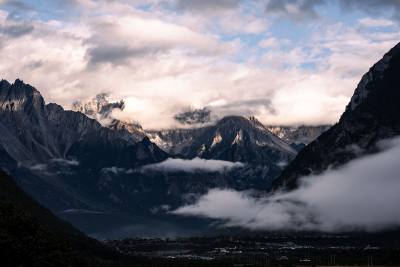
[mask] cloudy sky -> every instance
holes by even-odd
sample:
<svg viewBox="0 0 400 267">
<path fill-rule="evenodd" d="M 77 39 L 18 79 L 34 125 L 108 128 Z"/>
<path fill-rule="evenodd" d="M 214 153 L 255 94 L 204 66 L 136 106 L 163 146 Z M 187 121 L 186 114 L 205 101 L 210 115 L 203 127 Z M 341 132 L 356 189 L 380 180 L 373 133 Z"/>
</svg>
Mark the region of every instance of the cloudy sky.
<svg viewBox="0 0 400 267">
<path fill-rule="evenodd" d="M 333 123 L 339 118 L 363 73 L 387 51 L 400 40 L 400 1 L 394 0 L 224 0 L 0 0 L 0 74 L 3 79 L 13 80 L 18 77 L 40 90 L 48 102 L 56 102 L 69 109 L 74 100 L 84 100 L 102 92 L 109 93 L 112 100 L 125 99 L 126 109 L 121 116 L 136 120 L 146 128 L 179 126 L 173 115 L 187 110 L 206 107 L 218 116 L 229 114 L 244 115 L 255 115 L 265 124 L 308 124 Z"/>
</svg>

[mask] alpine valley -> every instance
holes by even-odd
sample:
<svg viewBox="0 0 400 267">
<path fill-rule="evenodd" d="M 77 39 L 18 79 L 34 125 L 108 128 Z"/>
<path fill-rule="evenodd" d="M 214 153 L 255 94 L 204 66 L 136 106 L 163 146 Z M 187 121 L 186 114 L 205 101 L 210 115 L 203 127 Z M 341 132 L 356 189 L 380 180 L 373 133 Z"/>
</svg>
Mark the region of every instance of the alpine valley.
<svg viewBox="0 0 400 267">
<path fill-rule="evenodd" d="M 39 0 L 0 0 L 0 267 L 351 267 L 397 267 L 400 263 L 400 0 Z"/>
<path fill-rule="evenodd" d="M 290 127 L 286 126 L 264 125 L 254 117 L 226 116 L 206 124 L 189 128 L 147 130 L 137 123 L 113 118 L 113 110 L 124 110 L 124 101 L 109 102 L 106 95 L 100 94 L 86 103 L 74 102 L 74 110 L 66 110 L 54 103 L 47 104 L 38 90 L 18 79 L 12 84 L 5 80 L 0 81 L 0 167 L 27 193 L 42 205 L 86 234 L 98 238 L 114 238 L 134 236 L 190 236 L 223 232 L 227 230 L 214 227 L 210 220 L 177 216 L 169 212 L 192 203 L 211 189 L 222 188 L 241 191 L 250 190 L 266 193 L 282 187 L 289 189 L 295 188 L 299 177 L 342 165 L 352 159 L 379 151 L 377 145 L 379 141 L 396 136 L 400 133 L 397 113 L 400 114 L 396 100 L 400 98 L 396 89 L 400 44 L 390 51 L 364 75 L 339 122 L 331 127 L 326 125 Z"/>
<path fill-rule="evenodd" d="M 230 116 L 221 118 L 211 125 L 189 128 L 145 131 L 139 124 L 116 119 L 111 116 L 113 109 L 124 109 L 124 101 L 113 103 L 108 102 L 105 95 L 99 95 L 86 103 L 74 102 L 74 111 L 66 110 L 54 103 L 46 104 L 39 91 L 18 79 L 12 84 L 3 79 L 0 83 L 0 130 L 1 168 L 14 177 L 21 188 L 59 217 L 68 221 L 86 234 L 101 238 L 136 236 L 177 236 L 210 233 L 221 229 L 213 229 L 205 220 L 184 218 L 169 214 L 170 210 L 191 202 L 212 188 L 229 188 L 239 190 L 250 190 L 269 191 L 274 180 L 288 163 L 295 158 L 299 147 L 305 146 L 329 127 L 325 126 L 278 127 L 265 126 L 253 117 Z M 208 168 L 208 164 L 215 164 L 216 168 Z"/>
<path fill-rule="evenodd" d="M 393 48 L 363 76 L 338 123 L 331 127 L 326 125 L 289 127 L 263 124 L 254 117 L 228 116 L 190 128 L 147 130 L 137 123 L 114 118 L 113 112 L 124 109 L 124 101 L 111 103 L 103 93 L 85 103 L 75 102 L 73 112 L 53 103 L 46 104 L 39 91 L 18 79 L 12 84 L 5 80 L 0 81 L 0 169 L 0 244 L 10 266 L 30 266 L 31 262 L 42 264 L 36 266 L 131 266 L 133 261 L 138 266 L 165 264 L 172 266 L 187 266 L 194 259 L 207 265 L 211 259 L 215 266 L 231 266 L 232 260 L 245 264 L 251 255 L 256 262 L 260 254 L 265 260 L 272 259 L 277 267 L 289 259 L 284 253 L 297 260 L 310 251 L 321 258 L 332 260 L 332 253 L 338 253 L 345 263 L 359 264 L 372 254 L 383 264 L 398 264 L 398 238 L 398 231 L 394 227 L 394 232 L 359 235 L 355 232 L 344 235 L 290 233 L 290 239 L 282 233 L 264 234 L 249 241 L 234 236 L 245 231 L 236 227 L 222 227 L 206 217 L 185 217 L 170 211 L 193 204 L 213 189 L 227 189 L 240 192 L 251 191 L 253 195 L 264 195 L 276 191 L 297 190 L 300 177 L 321 173 L 329 169 L 334 170 L 353 160 L 381 152 L 380 142 L 400 135 L 399 100 L 400 43 Z M 105 238 L 206 236 L 215 236 L 196 239 L 134 239 L 101 243 L 88 237 Z M 195 256 L 183 253 L 182 260 L 177 261 L 170 255 L 153 258 L 162 248 L 173 254 L 177 246 L 190 247 Z M 219 234 L 226 234 L 229 238 L 214 238 Z M 371 242 L 379 243 L 381 247 L 370 247 Z M 287 241 L 296 239 L 297 244 Z"/>
</svg>

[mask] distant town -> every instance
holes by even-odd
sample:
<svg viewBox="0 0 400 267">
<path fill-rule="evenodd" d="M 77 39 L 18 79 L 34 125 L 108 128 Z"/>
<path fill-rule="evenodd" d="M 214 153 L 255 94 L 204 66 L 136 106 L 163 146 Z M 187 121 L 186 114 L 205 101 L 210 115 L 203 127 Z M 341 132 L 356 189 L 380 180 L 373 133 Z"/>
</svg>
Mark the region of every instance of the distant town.
<svg viewBox="0 0 400 267">
<path fill-rule="evenodd" d="M 283 234 L 274 233 L 270 234 L 243 237 L 239 236 L 235 237 L 231 236 L 165 239 L 131 239 L 103 241 L 109 246 L 128 256 L 162 260 L 178 265 L 188 260 L 196 262 L 201 266 L 321 266 L 400 266 L 400 247 L 395 234 L 389 233 L 384 235 L 364 234 L 318 234 L 314 233 L 292 234 Z"/>
</svg>

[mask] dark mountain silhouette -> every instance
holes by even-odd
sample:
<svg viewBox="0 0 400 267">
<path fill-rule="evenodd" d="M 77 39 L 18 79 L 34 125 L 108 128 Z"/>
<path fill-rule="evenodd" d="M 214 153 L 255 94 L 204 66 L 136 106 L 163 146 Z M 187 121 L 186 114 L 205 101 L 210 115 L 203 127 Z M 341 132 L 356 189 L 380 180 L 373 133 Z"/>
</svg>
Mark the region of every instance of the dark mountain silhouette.
<svg viewBox="0 0 400 267">
<path fill-rule="evenodd" d="M 1 262 L 2 266 L 110 266 L 109 264 L 115 264 L 121 260 L 121 256 L 117 253 L 101 244 L 96 240 L 87 237 L 67 223 L 59 219 L 48 210 L 40 205 L 21 190 L 10 176 L 1 170 L 0 173 L 0 249 L 2 257 Z"/>
<path fill-rule="evenodd" d="M 400 91 L 398 87 L 400 83 L 400 44 L 398 44 L 393 48 L 363 76 L 355 91 L 353 96 L 345 111 L 337 123 L 313 142 L 303 149 L 293 161 L 289 165 L 275 182 L 274 188 L 285 187 L 289 189 L 297 187 L 297 182 L 299 177 L 313 173 L 318 173 L 323 171 L 330 167 L 334 168 L 344 164 L 353 159 L 363 155 L 377 152 L 379 149 L 376 145 L 382 140 L 391 138 L 400 134 Z"/>
<path fill-rule="evenodd" d="M 45 104 L 43 97 L 35 88 L 17 79 L 12 85 L 3 79 L 0 83 L 0 141 L 0 167 L 15 177 L 21 188 L 32 196 L 43 205 L 58 214 L 68 211 L 74 212 L 79 211 L 92 212 L 121 210 L 114 201 L 119 197 L 112 195 L 103 195 L 99 183 L 105 168 L 121 168 L 125 169 L 136 168 L 145 164 L 156 163 L 164 160 L 169 156 L 146 138 L 138 142 L 126 129 L 115 130 L 104 127 L 98 122 L 79 112 L 67 111 L 57 104 Z"/>
</svg>

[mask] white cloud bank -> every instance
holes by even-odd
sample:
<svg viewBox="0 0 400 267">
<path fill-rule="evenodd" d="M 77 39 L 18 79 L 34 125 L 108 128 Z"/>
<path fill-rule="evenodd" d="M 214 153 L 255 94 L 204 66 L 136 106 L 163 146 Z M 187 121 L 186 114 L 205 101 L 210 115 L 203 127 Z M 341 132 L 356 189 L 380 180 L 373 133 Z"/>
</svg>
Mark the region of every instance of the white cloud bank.
<svg viewBox="0 0 400 267">
<path fill-rule="evenodd" d="M 389 142 L 385 142 L 385 151 L 358 159 L 337 170 L 329 170 L 320 175 L 304 177 L 300 187 L 296 190 L 289 192 L 278 192 L 269 196 L 257 197 L 248 192 L 240 192 L 229 190 L 211 190 L 194 204 L 182 207 L 172 212 L 179 215 L 205 217 L 222 220 L 225 226 L 238 226 L 256 230 L 306 230 L 337 231 L 358 230 L 375 231 L 400 226 L 400 214 L 399 210 L 400 196 L 400 137 Z"/>
<path fill-rule="evenodd" d="M 179 171 L 188 172 L 196 172 L 200 171 L 205 172 L 222 172 L 230 170 L 234 168 L 244 167 L 244 164 L 239 162 L 234 162 L 219 160 L 208 160 L 204 159 L 196 158 L 190 160 L 178 159 L 174 159 L 170 158 L 162 162 L 154 164 L 147 165 L 142 168 L 143 171 L 149 170 L 153 170 L 167 172 L 175 172 Z"/>
<path fill-rule="evenodd" d="M 176 12 L 156 3 L 165 1 L 110 1 L 76 0 L 78 12 L 70 19 L 57 16 L 49 20 L 34 16 L 28 21 L 13 20 L 10 12 L 0 7 L 0 78 L 12 80 L 18 77 L 40 90 L 47 102 L 55 102 L 69 109 L 73 101 L 86 99 L 101 92 L 109 92 L 111 100 L 125 99 L 126 107 L 121 115 L 139 122 L 146 129 L 177 127 L 174 115 L 189 106 L 195 108 L 212 107 L 216 115 L 255 115 L 265 124 L 323 124 L 336 122 L 352 94 L 362 74 L 400 39 L 399 27 L 396 23 L 392 28 L 372 31 L 368 26 L 387 25 L 390 21 L 363 20 L 352 25 L 322 21 L 313 24 L 310 36 L 300 41 L 275 36 L 271 28 L 273 21 L 264 13 L 265 7 L 254 4 L 244 7 L 234 0 L 218 1 L 220 15 L 206 15 L 211 12 L 195 12 L 215 7 L 215 1 L 186 1 L 180 12 Z M 152 3 L 148 9 L 138 8 L 134 3 Z M 254 104 L 259 99 L 267 99 L 270 105 Z M 261 42 L 249 41 L 248 34 L 254 34 Z"/>
</svg>

